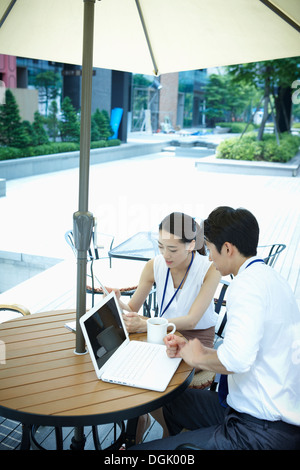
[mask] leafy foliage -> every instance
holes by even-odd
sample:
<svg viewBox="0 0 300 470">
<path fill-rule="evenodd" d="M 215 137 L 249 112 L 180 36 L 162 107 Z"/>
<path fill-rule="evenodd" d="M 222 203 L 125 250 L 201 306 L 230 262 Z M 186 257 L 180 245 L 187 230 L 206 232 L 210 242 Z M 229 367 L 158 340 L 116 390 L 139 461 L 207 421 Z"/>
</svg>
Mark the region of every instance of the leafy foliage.
<svg viewBox="0 0 300 470">
<path fill-rule="evenodd" d="M 240 138 L 238 137 L 225 140 L 218 146 L 216 154 L 217 158 L 254 161 L 264 161 L 285 163 L 295 156 L 298 151 L 300 144 L 300 137 L 286 133 L 280 135 L 280 142 L 278 146 L 274 135 L 265 135 L 262 141 L 257 140 L 256 134 L 248 134 Z"/>
<path fill-rule="evenodd" d="M 59 74 L 49 70 L 50 71 L 45 71 L 40 73 L 36 75 L 35 80 L 35 86 L 39 92 L 39 98 L 40 102 L 45 104 L 46 115 L 48 115 L 48 104 L 50 100 L 54 100 L 59 94 L 59 89 L 61 85 L 61 78 Z"/>
<path fill-rule="evenodd" d="M 7 89 L 5 93 L 5 104 L 0 106 L 0 127 L 1 131 L 0 138 L 0 145 L 11 146 L 19 148 L 30 144 L 30 139 L 25 127 L 22 124 L 18 106 L 15 98 L 13 94 L 10 89 Z"/>
<path fill-rule="evenodd" d="M 279 133 L 290 131 L 292 110 L 292 102 L 291 98 L 292 92 L 291 88 L 293 81 L 299 78 L 299 57 L 293 57 L 269 61 L 264 61 L 230 66 L 226 68 L 232 78 L 233 83 L 242 86 L 246 84 L 250 84 L 256 87 L 264 99 L 264 115 L 258 135 L 258 140 L 262 139 L 265 124 L 270 112 L 271 103 L 274 108 L 275 120 L 276 127 Z"/>
<path fill-rule="evenodd" d="M 5 104 L 0 106 L 0 160 L 6 160 L 10 159 L 51 154 L 72 151 L 78 151 L 80 147 L 80 121 L 69 97 L 65 98 L 62 104 L 62 120 L 60 121 L 57 116 L 58 112 L 56 100 L 51 102 L 49 115 L 45 118 L 38 111 L 34 115 L 34 120 L 32 124 L 28 121 L 22 121 L 20 116 L 19 109 L 13 94 L 8 88 L 6 94 Z M 92 134 L 91 149 L 120 145 L 120 140 L 116 139 L 109 139 L 113 134 L 108 113 L 104 110 L 101 113 L 98 109 L 92 116 Z M 57 137 L 61 137 L 62 142 L 56 142 Z M 53 143 L 49 141 L 49 137 L 53 139 Z"/>
<path fill-rule="evenodd" d="M 106 140 L 113 135 L 113 131 L 110 125 L 110 120 L 107 111 L 103 110 L 101 111 L 97 108 L 95 112 L 92 114 L 91 123 L 91 141 L 104 140 Z"/>
<path fill-rule="evenodd" d="M 80 125 L 78 117 L 75 109 L 70 98 L 69 97 L 65 97 L 62 103 L 62 119 L 59 125 L 60 132 L 61 138 L 63 142 L 79 142 L 80 136 Z"/>
<path fill-rule="evenodd" d="M 80 144 L 75 142 L 53 142 L 47 144 L 35 146 L 30 146 L 22 148 L 8 147 L 0 147 L 0 160 L 7 160 L 26 157 L 35 156 L 55 154 L 69 152 L 74 151 L 78 151 L 80 147 Z M 106 147 L 117 146 L 121 144 L 121 140 L 116 139 L 105 141 L 96 141 L 91 143 L 91 149 L 103 148 Z"/>
<path fill-rule="evenodd" d="M 230 74 L 221 75 L 213 74 L 209 76 L 209 80 L 205 88 L 206 106 L 206 118 L 209 126 L 214 127 L 218 121 L 230 122 L 240 120 L 246 121 L 252 104 L 258 100 L 257 92 L 252 84 L 245 84 L 242 86 L 234 81 Z"/>
</svg>

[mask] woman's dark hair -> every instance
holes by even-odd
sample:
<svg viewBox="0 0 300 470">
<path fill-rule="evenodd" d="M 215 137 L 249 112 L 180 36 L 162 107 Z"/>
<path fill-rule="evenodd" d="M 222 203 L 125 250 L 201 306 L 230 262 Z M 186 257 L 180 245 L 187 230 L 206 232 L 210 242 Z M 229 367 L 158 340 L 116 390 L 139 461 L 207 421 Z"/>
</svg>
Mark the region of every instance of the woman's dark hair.
<svg viewBox="0 0 300 470">
<path fill-rule="evenodd" d="M 203 222 L 199 225 L 194 218 L 190 216 L 180 212 L 173 212 L 164 218 L 159 225 L 159 231 L 164 230 L 173 235 L 177 236 L 184 243 L 188 243 L 195 240 L 195 250 L 204 255 L 206 254 L 204 244 Z"/>
<path fill-rule="evenodd" d="M 241 208 L 236 209 L 226 206 L 222 206 L 215 209 L 204 222 L 204 237 L 210 242 L 214 244 L 220 253 L 224 242 L 232 243 L 239 251 L 242 255 L 247 257 L 256 255 L 259 235 L 259 228 L 257 220 L 252 213 L 245 209 Z"/>
</svg>

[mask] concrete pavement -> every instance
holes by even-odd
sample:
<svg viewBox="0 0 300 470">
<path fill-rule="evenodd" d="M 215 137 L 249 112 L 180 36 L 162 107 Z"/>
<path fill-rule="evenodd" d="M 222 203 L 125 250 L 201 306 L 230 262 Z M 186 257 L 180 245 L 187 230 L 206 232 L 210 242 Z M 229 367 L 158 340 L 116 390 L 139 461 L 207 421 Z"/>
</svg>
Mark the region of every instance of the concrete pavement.
<svg viewBox="0 0 300 470">
<path fill-rule="evenodd" d="M 161 219 L 170 211 L 182 211 L 203 219 L 218 205 L 244 206 L 255 213 L 261 228 L 261 244 L 277 242 L 290 244 L 291 230 L 279 229 L 278 224 L 288 224 L 294 231 L 299 219 L 299 203 L 300 187 L 298 178 L 233 174 L 209 173 L 195 169 L 195 159 L 175 156 L 174 152 L 163 152 L 134 158 L 92 165 L 90 175 L 89 209 L 98 219 L 99 232 L 115 234 L 115 245 L 139 231 L 156 229 Z M 51 258 L 69 259 L 74 256 L 64 240 L 64 233 L 73 226 L 73 213 L 78 210 L 78 168 L 58 172 L 7 181 L 7 196 L 0 199 L 1 226 L 0 237 L 0 251 L 20 253 Z M 131 139 L 145 139 L 153 142 L 153 136 L 132 135 Z M 169 140 L 171 135 L 157 134 L 154 138 Z"/>
</svg>

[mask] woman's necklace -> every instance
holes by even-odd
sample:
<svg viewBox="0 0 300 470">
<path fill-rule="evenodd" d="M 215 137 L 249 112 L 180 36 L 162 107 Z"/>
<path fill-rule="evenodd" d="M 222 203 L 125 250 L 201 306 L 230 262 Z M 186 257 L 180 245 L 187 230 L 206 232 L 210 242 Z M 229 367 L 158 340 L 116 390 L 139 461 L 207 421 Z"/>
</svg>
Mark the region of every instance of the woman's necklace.
<svg viewBox="0 0 300 470">
<path fill-rule="evenodd" d="M 160 313 L 160 317 L 164 315 L 164 314 L 171 304 L 176 296 L 184 281 L 192 264 L 194 258 L 194 254 L 192 251 L 192 258 L 181 282 L 171 299 L 165 308 L 162 310 L 166 292 L 168 281 L 169 276 L 170 272 L 170 268 L 169 267 L 167 272 L 164 289 L 163 296 L 161 304 Z"/>
</svg>

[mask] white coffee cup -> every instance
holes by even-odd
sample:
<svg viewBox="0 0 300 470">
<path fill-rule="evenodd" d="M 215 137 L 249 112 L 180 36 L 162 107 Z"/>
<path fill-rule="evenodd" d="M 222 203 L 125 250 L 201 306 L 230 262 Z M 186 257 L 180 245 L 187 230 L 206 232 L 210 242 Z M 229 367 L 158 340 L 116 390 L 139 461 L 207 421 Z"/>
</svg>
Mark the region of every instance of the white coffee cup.
<svg viewBox="0 0 300 470">
<path fill-rule="evenodd" d="M 174 323 L 170 323 L 167 319 L 159 317 L 154 317 L 147 320 L 147 342 L 160 344 L 164 344 L 163 338 L 168 334 L 172 334 L 176 331 L 176 327 Z M 173 327 L 172 331 L 168 332 L 167 330 L 169 326 Z"/>
</svg>

